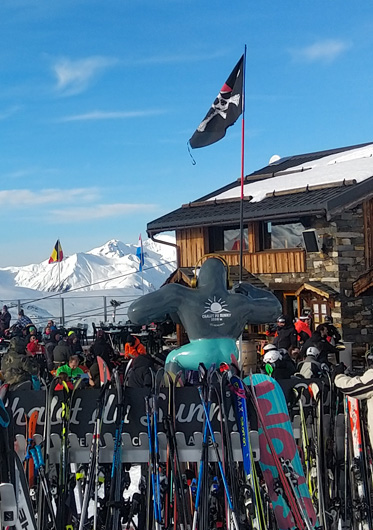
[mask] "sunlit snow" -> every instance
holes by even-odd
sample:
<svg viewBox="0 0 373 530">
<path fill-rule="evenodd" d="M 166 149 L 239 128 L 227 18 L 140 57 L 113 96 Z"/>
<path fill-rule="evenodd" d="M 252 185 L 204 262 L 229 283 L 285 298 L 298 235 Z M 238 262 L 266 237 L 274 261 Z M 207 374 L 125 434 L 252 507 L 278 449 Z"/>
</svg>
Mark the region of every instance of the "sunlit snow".
<svg viewBox="0 0 373 530">
<path fill-rule="evenodd" d="M 340 182 L 344 180 L 355 180 L 359 182 L 373 176 L 373 143 L 367 146 L 331 155 L 296 166 L 292 167 L 285 171 L 280 172 L 276 172 L 276 167 L 280 161 L 276 161 L 272 164 L 274 176 L 269 178 L 250 183 L 244 184 L 244 193 L 245 197 L 252 196 L 251 202 L 258 202 L 264 199 L 267 193 L 269 193 L 295 189 L 318 185 Z M 236 187 L 208 199 L 208 200 L 236 198 L 240 197 L 240 186 Z"/>
</svg>

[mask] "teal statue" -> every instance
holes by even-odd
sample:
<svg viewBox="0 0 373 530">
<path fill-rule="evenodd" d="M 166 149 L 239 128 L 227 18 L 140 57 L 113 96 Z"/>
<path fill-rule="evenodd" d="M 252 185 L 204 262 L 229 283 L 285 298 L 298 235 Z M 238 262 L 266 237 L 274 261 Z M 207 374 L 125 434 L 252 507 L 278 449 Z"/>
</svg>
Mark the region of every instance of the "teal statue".
<svg viewBox="0 0 373 530">
<path fill-rule="evenodd" d="M 131 304 L 128 311 L 128 318 L 135 324 L 142 325 L 164 320 L 169 317 L 183 325 L 191 342 L 173 351 L 166 358 L 166 369 L 174 373 L 183 370 L 197 370 L 201 361 L 208 368 L 213 364 L 219 365 L 223 362 L 230 363 L 232 354 L 239 358 L 236 343 L 246 324 L 261 324 L 275 322 L 281 311 L 280 301 L 269 291 L 255 287 L 248 283 L 239 283 L 229 291 L 228 284 L 228 268 L 221 258 L 207 258 L 201 267 L 196 287 L 192 288 L 176 284 L 167 284 L 155 292 L 144 295 Z"/>
</svg>

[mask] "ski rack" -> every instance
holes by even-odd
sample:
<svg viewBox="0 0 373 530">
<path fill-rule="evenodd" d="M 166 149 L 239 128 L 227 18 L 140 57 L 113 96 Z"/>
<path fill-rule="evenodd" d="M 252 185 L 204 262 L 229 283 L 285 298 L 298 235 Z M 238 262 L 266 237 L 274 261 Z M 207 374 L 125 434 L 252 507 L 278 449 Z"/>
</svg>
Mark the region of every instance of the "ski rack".
<svg viewBox="0 0 373 530">
<path fill-rule="evenodd" d="M 143 432 L 133 441 L 128 433 L 122 433 L 122 463 L 145 463 L 149 461 L 149 446 L 147 433 Z M 194 445 L 187 445 L 184 433 L 176 432 L 176 437 L 179 456 L 181 462 L 199 461 L 201 454 L 203 438 L 203 433 L 197 431 L 193 435 Z M 76 434 L 69 434 L 69 462 L 74 463 L 89 463 L 89 450 L 92 439 L 92 434 L 87 432 L 85 439 L 78 438 Z M 102 444 L 100 448 L 99 461 L 103 463 L 112 463 L 114 448 L 114 438 L 109 432 L 101 436 Z M 59 434 L 51 433 L 51 446 L 49 456 L 49 463 L 59 463 L 61 448 L 61 440 Z M 231 432 L 231 438 L 234 461 L 242 462 L 242 454 L 240 442 L 240 436 L 238 432 Z M 254 460 L 259 462 L 260 456 L 258 431 L 250 431 L 250 439 Z M 165 433 L 159 432 L 158 436 L 160 461 L 165 462 L 167 458 L 167 438 Z M 16 446 L 19 456 L 23 460 L 26 449 L 26 441 L 25 436 L 16 434 Z M 209 443 L 209 461 L 213 462 L 217 461 L 213 446 Z M 221 432 L 214 432 L 217 444 L 221 449 Z M 37 445 L 42 442 L 42 435 L 34 434 L 34 440 Z"/>
</svg>

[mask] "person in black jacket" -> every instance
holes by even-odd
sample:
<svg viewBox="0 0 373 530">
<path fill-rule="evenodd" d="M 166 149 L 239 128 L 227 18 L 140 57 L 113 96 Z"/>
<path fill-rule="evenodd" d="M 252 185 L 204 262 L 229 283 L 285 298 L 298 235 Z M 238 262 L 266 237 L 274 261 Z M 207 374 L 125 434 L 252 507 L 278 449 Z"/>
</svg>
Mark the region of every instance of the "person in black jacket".
<svg viewBox="0 0 373 530">
<path fill-rule="evenodd" d="M 155 372 L 158 368 L 153 357 L 149 354 L 144 354 L 146 355 L 141 355 L 133 359 L 132 362 L 127 384 L 128 387 L 134 387 L 139 388 L 148 387 L 152 387 L 152 371 Z"/>
<path fill-rule="evenodd" d="M 107 365 L 111 372 L 113 368 L 113 361 L 115 357 L 115 354 L 113 349 L 107 340 L 104 331 L 98 328 L 95 342 L 90 346 L 89 353 L 88 364 L 91 364 L 97 361 L 96 360 L 97 356 L 101 357 Z"/>
<path fill-rule="evenodd" d="M 67 337 L 66 342 L 67 344 L 70 348 L 73 355 L 77 355 L 75 354 L 81 355 L 83 351 L 83 349 L 80 341 L 78 337 L 75 332 L 76 331 L 70 330 Z"/>
<path fill-rule="evenodd" d="M 331 338 L 331 341 L 333 345 L 334 345 L 340 341 L 341 341 L 341 336 L 336 327 L 334 326 L 333 321 L 333 317 L 327 315 L 324 319 L 324 323 L 323 324 L 327 326 L 328 331 L 327 336 Z"/>
<path fill-rule="evenodd" d="M 70 347 L 65 340 L 64 341 L 60 334 L 60 339 L 56 345 L 53 350 L 53 359 L 54 369 L 58 369 L 62 365 L 67 364 L 69 359 L 72 355 L 72 351 Z"/>
<path fill-rule="evenodd" d="M 263 361 L 265 368 L 266 373 L 272 377 L 277 380 L 289 379 L 295 374 L 296 370 L 296 366 L 290 357 L 287 350 L 281 349 L 280 351 L 273 349 L 267 351 L 263 357 Z"/>
<path fill-rule="evenodd" d="M 169 350 L 165 350 L 157 354 L 156 356 L 148 353 L 140 355 L 132 360 L 128 378 L 128 386 L 140 388 L 147 387 L 151 387 L 153 382 L 152 371 L 154 375 L 164 364 Z"/>
<path fill-rule="evenodd" d="M 310 338 L 306 341 L 302 347 L 301 354 L 304 358 L 308 348 L 312 346 L 316 347 L 320 352 L 320 354 L 318 358 L 318 362 L 323 363 L 330 364 L 328 361 L 328 354 L 335 354 L 337 362 L 339 362 L 339 350 L 335 347 L 327 340 L 328 334 L 328 329 L 326 324 L 319 324 L 316 329 Z"/>
<path fill-rule="evenodd" d="M 277 334 L 272 343 L 279 349 L 283 348 L 289 351 L 289 348 L 297 349 L 298 343 L 297 332 L 291 319 L 288 315 L 285 316 L 281 315 L 277 320 Z"/>
<path fill-rule="evenodd" d="M 4 305 L 2 311 L 0 315 L 0 336 L 4 336 L 4 332 L 10 328 L 11 315 L 10 314 L 6 305 Z"/>
</svg>

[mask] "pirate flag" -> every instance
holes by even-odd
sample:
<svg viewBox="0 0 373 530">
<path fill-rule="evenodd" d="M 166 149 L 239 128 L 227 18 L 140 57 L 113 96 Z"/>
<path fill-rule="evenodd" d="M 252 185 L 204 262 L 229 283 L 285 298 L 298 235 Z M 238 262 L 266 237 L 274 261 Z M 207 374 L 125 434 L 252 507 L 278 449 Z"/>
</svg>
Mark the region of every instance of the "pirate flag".
<svg viewBox="0 0 373 530">
<path fill-rule="evenodd" d="M 210 145 L 220 140 L 225 136 L 227 128 L 234 124 L 242 112 L 243 108 L 243 78 L 244 56 L 242 56 L 226 81 L 205 117 L 189 141 L 192 148 L 198 148 Z"/>
</svg>

